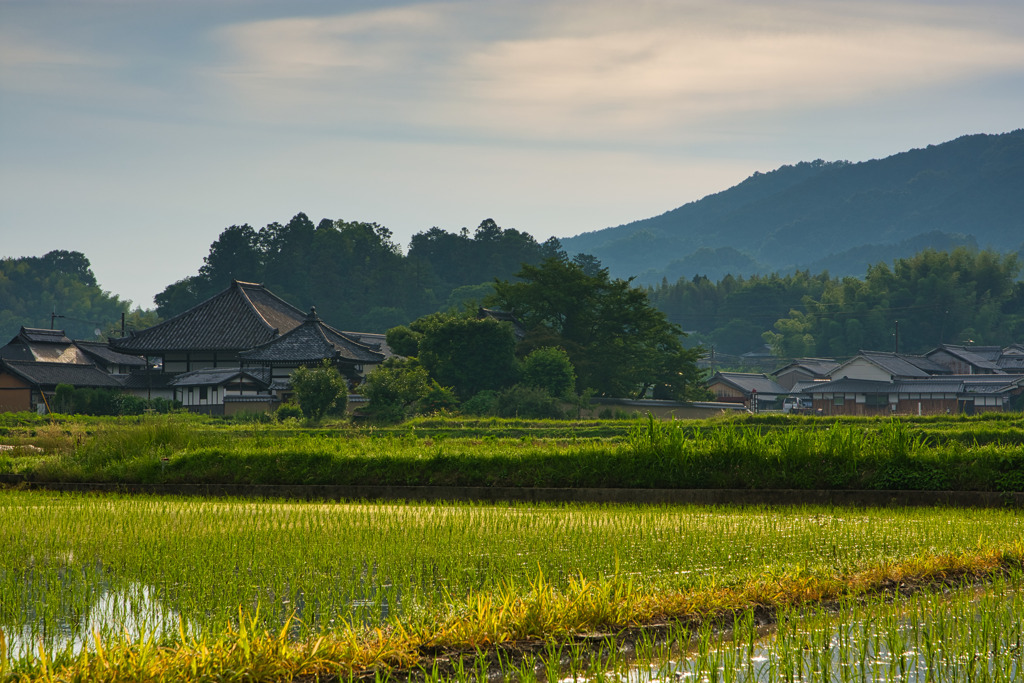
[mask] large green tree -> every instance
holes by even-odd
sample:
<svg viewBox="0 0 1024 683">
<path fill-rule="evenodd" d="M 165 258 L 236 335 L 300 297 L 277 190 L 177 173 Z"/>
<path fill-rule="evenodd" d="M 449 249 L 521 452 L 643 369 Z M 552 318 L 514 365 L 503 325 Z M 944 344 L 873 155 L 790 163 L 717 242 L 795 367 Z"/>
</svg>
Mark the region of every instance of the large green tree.
<svg viewBox="0 0 1024 683">
<path fill-rule="evenodd" d="M 127 313 L 129 326 L 132 321 L 131 304 L 101 289 L 91 269 L 90 261 L 81 253 L 74 251 L 54 250 L 41 257 L 0 258 L 0 345 L 4 344 L 16 335 L 21 327 L 49 328 L 51 324 L 77 339 L 94 339 L 97 327 L 103 334 L 120 328 L 121 315 Z M 144 316 L 143 312 L 137 310 L 134 318 Z"/>
<path fill-rule="evenodd" d="M 453 388 L 462 401 L 481 391 L 502 389 L 516 382 L 519 370 L 515 352 L 516 342 L 510 325 L 491 319 L 480 319 L 464 314 L 435 314 L 419 325 L 422 330 L 418 340 L 417 356 L 422 364 L 439 384 Z"/>
<path fill-rule="evenodd" d="M 655 387 L 661 396 L 683 398 L 698 391 L 699 373 L 696 367 L 700 349 L 686 349 L 681 345 L 682 331 L 649 303 L 647 291 L 632 287 L 629 280 L 611 279 L 605 268 L 595 268 L 593 262 L 575 262 L 552 256 L 536 266 L 524 265 L 517 275 L 519 281 L 497 281 L 494 304 L 518 316 L 528 332 L 520 347 L 521 353 L 545 346 L 563 347 L 576 369 L 578 389 L 594 389 L 600 395 L 626 397 L 642 396 Z"/>
</svg>

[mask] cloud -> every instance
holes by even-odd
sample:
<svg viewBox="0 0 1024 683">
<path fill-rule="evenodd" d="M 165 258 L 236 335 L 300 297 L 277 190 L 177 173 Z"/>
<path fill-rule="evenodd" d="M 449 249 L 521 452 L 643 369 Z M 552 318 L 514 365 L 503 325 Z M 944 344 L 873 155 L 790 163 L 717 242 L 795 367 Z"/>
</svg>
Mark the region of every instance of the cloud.
<svg viewBox="0 0 1024 683">
<path fill-rule="evenodd" d="M 313 19 L 283 19 L 233 25 L 220 32 L 229 60 L 215 71 L 218 81 L 238 102 L 259 106 L 255 115 L 269 121 L 296 121 L 360 130 L 368 126 L 397 129 L 423 136 L 470 135 L 530 141 L 621 139 L 648 141 L 677 136 L 684 127 L 740 114 L 836 106 L 915 88 L 925 88 L 1012 69 L 1024 64 L 1024 40 L 1003 30 L 997 5 L 985 11 L 923 3 L 772 3 L 641 2 L 628 4 L 594 1 L 537 3 L 437 3 Z"/>
<path fill-rule="evenodd" d="M 9 27 L 0 30 L 0 88 L 7 92 L 65 93 L 76 90 L 85 90 L 83 80 L 100 71 L 116 66 L 118 62 L 114 57 L 97 51 L 73 46 L 62 45 L 59 41 L 36 35 L 28 36 Z"/>
</svg>

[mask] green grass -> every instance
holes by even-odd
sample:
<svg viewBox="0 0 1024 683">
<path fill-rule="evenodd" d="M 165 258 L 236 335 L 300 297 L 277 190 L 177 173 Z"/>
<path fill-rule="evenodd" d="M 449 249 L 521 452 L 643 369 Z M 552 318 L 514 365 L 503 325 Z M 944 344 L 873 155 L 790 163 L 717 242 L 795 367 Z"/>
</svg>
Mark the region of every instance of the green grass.
<svg viewBox="0 0 1024 683">
<path fill-rule="evenodd" d="M 362 484 L 539 487 L 865 489 L 1024 491 L 1024 448 L 1020 447 L 1024 417 L 928 418 L 906 420 L 790 418 L 757 415 L 748 419 L 665 422 L 650 420 L 559 422 L 442 418 L 420 419 L 392 429 L 358 428 L 342 424 L 311 429 L 292 424 L 235 423 L 186 415 L 115 419 L 63 419 L 6 426 L 5 443 L 38 447 L 44 452 L 22 449 L 0 453 L 0 473 L 42 481 L 113 482 L 151 484 Z"/>
</svg>

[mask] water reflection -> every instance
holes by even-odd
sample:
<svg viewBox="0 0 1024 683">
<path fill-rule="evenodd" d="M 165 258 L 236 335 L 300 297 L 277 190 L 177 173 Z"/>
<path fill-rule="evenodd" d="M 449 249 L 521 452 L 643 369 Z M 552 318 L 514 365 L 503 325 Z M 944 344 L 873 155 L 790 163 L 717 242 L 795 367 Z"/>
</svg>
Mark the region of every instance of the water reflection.
<svg viewBox="0 0 1024 683">
<path fill-rule="evenodd" d="M 145 638 L 158 640 L 175 636 L 181 628 L 189 636 L 195 631 L 176 611 L 163 605 L 152 587 L 132 582 L 125 588 L 115 588 L 108 585 L 97 585 L 87 612 L 71 609 L 55 616 L 39 614 L 36 609 L 25 610 L 26 621 L 20 628 L 5 630 L 9 654 L 12 659 L 37 655 L 40 643 L 49 653 L 62 652 L 80 653 L 84 649 L 93 648 L 95 635 L 127 634 L 134 640 Z"/>
</svg>

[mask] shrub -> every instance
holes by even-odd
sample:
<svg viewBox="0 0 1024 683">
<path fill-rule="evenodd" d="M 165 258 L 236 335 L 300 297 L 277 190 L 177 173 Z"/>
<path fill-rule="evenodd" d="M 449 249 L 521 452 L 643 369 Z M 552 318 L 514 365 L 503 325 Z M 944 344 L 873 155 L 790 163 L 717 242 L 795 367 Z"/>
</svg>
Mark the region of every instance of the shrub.
<svg viewBox="0 0 1024 683">
<path fill-rule="evenodd" d="M 541 347 L 531 352 L 524 360 L 522 374 L 522 385 L 545 389 L 551 396 L 560 397 L 567 396 L 575 390 L 576 376 L 575 370 L 569 356 L 563 349 L 554 347 Z"/>
<path fill-rule="evenodd" d="M 325 360 L 322 365 L 311 369 L 304 366 L 297 369 L 292 373 L 290 380 L 295 399 L 304 415 L 311 420 L 318 421 L 328 413 L 339 414 L 344 412 L 347 402 L 348 387 L 346 381 L 329 361 Z"/>
<path fill-rule="evenodd" d="M 428 396 L 434 387 L 427 372 L 415 358 L 404 359 L 390 358 L 370 374 L 361 389 L 361 393 L 369 400 L 368 413 L 377 420 L 388 422 L 400 421 L 411 414 L 419 402 Z"/>
<path fill-rule="evenodd" d="M 500 393 L 498 400 L 498 415 L 502 417 L 514 417 L 538 419 L 561 419 L 567 416 L 557 399 L 551 396 L 549 392 L 542 388 L 518 384 Z"/>
<path fill-rule="evenodd" d="M 494 416 L 498 414 L 499 397 L 498 392 L 491 390 L 485 390 L 478 393 L 461 405 L 461 412 L 467 415 L 484 416 Z"/>
<path fill-rule="evenodd" d="M 288 419 L 299 419 L 304 416 L 300 407 L 292 403 L 285 403 L 278 407 L 276 411 L 276 417 L 279 422 L 282 422 Z"/>
<path fill-rule="evenodd" d="M 432 381 L 432 385 L 426 395 L 421 398 L 417 404 L 417 412 L 421 414 L 430 414 L 447 411 L 453 411 L 458 408 L 459 402 L 453 391 L 449 388 L 440 386 L 436 381 Z"/>
</svg>

